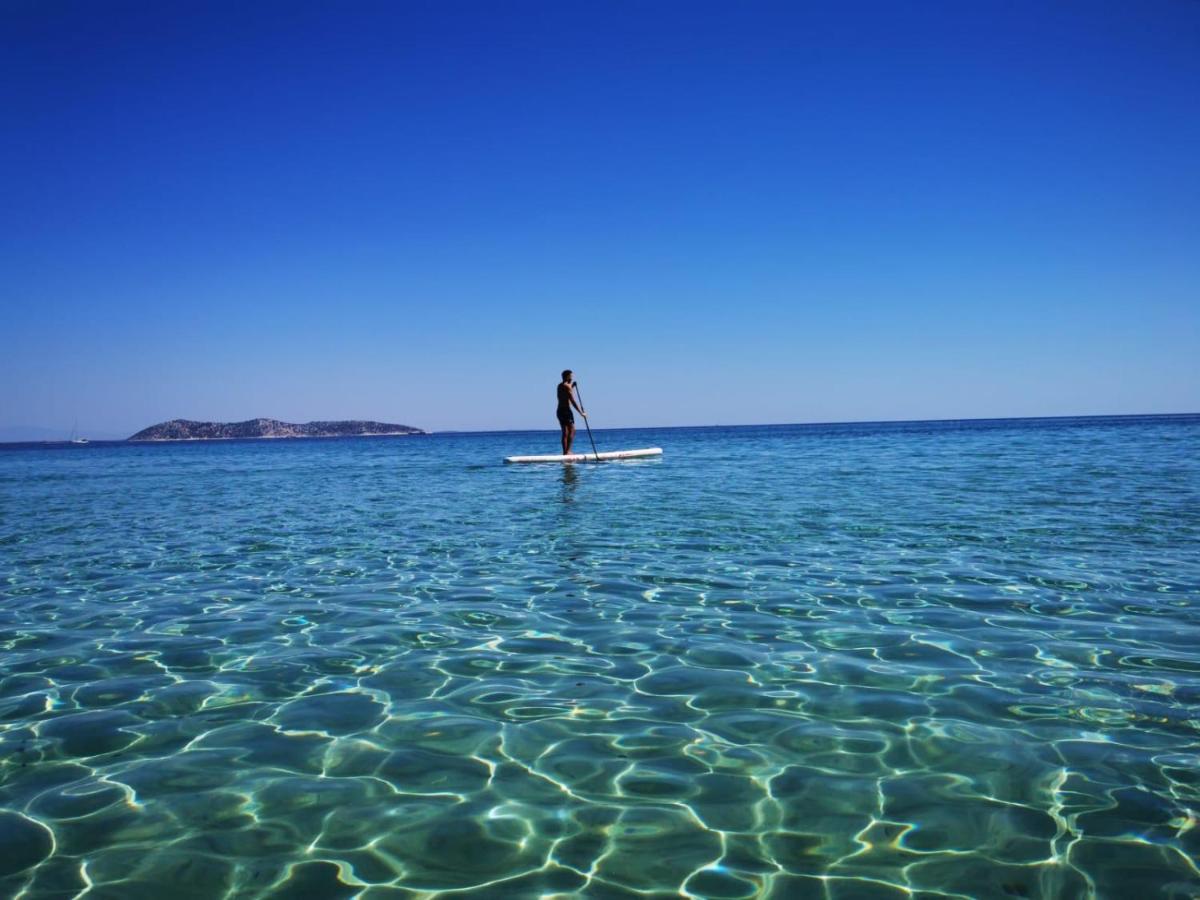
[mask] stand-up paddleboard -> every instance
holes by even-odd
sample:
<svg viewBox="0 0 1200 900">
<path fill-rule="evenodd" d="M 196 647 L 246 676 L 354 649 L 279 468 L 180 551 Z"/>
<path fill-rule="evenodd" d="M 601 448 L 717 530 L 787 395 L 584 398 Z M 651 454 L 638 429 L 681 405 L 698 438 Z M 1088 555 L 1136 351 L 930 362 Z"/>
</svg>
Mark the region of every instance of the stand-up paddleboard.
<svg viewBox="0 0 1200 900">
<path fill-rule="evenodd" d="M 504 461 L 508 463 L 578 462 L 619 460 L 658 456 L 663 454 L 662 448 L 650 448 L 594 453 L 575 453 L 567 455 L 548 455 L 514 456 L 506 457 Z"/>
</svg>

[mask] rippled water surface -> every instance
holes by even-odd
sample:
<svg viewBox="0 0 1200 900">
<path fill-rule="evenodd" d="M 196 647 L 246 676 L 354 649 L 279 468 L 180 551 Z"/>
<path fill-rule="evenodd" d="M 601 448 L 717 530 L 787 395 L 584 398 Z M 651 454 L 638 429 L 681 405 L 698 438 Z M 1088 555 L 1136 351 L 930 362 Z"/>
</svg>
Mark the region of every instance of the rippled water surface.
<svg viewBox="0 0 1200 900">
<path fill-rule="evenodd" d="M 0 451 L 0 896 L 43 897 L 679 897 L 1198 897 L 1200 887 L 1200 417 L 600 432 L 601 449 L 661 445 L 662 459 L 597 465 L 503 466 L 503 454 L 554 451 L 555 434 L 523 434 L 26 449 Z"/>
</svg>

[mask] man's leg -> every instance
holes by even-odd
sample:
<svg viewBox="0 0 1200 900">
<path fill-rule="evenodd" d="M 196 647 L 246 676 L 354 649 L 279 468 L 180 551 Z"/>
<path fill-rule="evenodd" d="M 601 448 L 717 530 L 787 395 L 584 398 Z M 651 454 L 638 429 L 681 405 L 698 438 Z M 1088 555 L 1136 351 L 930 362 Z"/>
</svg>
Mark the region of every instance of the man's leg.
<svg viewBox="0 0 1200 900">
<path fill-rule="evenodd" d="M 569 455 L 572 451 L 573 440 L 575 432 L 575 425 L 571 423 L 566 426 L 564 445 L 564 454 Z"/>
<path fill-rule="evenodd" d="M 561 434 L 560 436 L 562 449 L 564 455 L 568 454 L 570 444 L 568 436 L 568 430 L 570 427 L 566 422 L 560 422 Z"/>
</svg>

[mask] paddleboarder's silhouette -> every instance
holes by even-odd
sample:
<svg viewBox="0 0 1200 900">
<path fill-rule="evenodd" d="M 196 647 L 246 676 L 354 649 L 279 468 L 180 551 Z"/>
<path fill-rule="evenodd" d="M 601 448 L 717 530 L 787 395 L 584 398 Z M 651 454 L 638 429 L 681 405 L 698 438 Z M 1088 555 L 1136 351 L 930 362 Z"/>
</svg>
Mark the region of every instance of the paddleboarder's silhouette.
<svg viewBox="0 0 1200 900">
<path fill-rule="evenodd" d="M 573 372 L 565 369 L 562 373 L 562 380 L 557 386 L 557 419 L 560 425 L 562 449 L 564 455 L 570 455 L 575 432 L 575 423 L 572 407 L 576 410 L 586 419 L 587 414 L 576 400 L 573 390 Z"/>
</svg>

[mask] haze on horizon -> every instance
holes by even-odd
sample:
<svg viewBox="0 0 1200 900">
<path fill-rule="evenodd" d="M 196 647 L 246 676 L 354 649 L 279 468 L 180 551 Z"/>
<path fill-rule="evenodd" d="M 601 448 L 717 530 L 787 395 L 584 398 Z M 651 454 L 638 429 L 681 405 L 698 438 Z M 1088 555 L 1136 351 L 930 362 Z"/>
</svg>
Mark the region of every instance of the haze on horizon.
<svg viewBox="0 0 1200 900">
<path fill-rule="evenodd" d="M 0 427 L 122 437 L 164 419 L 374 419 L 433 429 L 553 428 L 553 388 L 562 367 L 576 370 L 595 426 L 878 420 L 1200 411 L 1200 3 L 1112 2 L 929 4 L 907 9 L 878 1 L 802 9 L 798 4 L 301 4 L 269 1 L 250 5 L 56 2 L 9 4 L 1 37 L 4 201 L 0 206 Z"/>
</svg>

